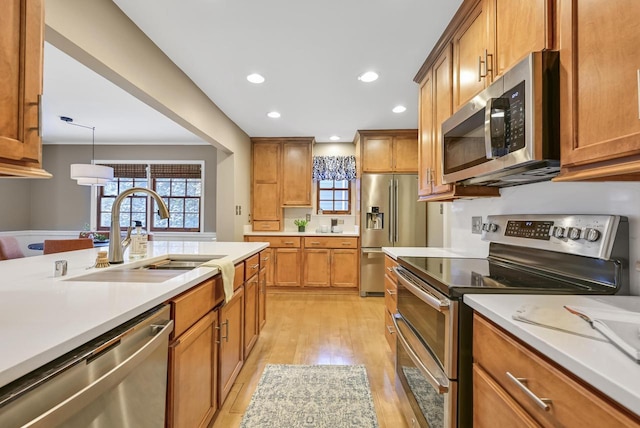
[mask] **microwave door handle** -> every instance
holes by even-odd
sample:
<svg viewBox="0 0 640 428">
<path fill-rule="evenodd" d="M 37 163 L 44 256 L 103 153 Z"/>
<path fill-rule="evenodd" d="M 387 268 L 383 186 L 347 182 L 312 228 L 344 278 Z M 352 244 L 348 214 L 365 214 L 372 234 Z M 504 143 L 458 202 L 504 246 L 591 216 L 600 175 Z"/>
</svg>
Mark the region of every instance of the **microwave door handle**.
<svg viewBox="0 0 640 428">
<path fill-rule="evenodd" d="M 508 111 L 509 107 L 508 102 L 505 98 L 489 98 L 486 103 L 485 112 L 485 124 L 484 128 L 485 134 L 485 150 L 487 159 L 495 159 L 508 154 L 508 149 L 505 139 L 506 133 L 506 123 L 508 119 Z M 497 118 L 502 118 L 501 131 L 501 135 L 495 135 Z"/>
</svg>

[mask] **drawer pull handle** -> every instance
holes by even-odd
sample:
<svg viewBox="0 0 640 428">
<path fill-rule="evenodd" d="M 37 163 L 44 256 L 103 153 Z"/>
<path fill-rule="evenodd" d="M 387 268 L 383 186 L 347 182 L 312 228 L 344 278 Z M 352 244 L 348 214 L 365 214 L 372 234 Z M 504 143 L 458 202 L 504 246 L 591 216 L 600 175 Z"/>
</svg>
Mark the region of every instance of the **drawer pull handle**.
<svg viewBox="0 0 640 428">
<path fill-rule="evenodd" d="M 540 398 L 528 388 L 525 384 L 528 380 L 525 378 L 517 378 L 509 372 L 506 372 L 506 374 L 511 381 L 528 396 L 542 409 L 546 411 L 551 410 L 549 405 L 553 400 L 546 398 Z"/>
<path fill-rule="evenodd" d="M 311 241 L 311 245 L 320 245 L 320 242 L 313 241 L 312 243 Z"/>
<path fill-rule="evenodd" d="M 250 269 L 257 269 L 259 266 L 259 264 L 256 264 L 252 266 L 251 265 Z"/>
<path fill-rule="evenodd" d="M 395 295 L 396 293 L 396 291 L 395 290 L 387 289 L 386 290 L 389 295 Z"/>
<path fill-rule="evenodd" d="M 395 329 L 394 331 L 393 326 L 389 325 L 385 326 L 387 327 L 389 334 L 395 334 Z"/>
<path fill-rule="evenodd" d="M 350 242 L 342 242 L 342 245 L 345 246 L 349 246 L 351 245 Z"/>
<path fill-rule="evenodd" d="M 265 262 L 269 260 L 269 259 L 268 255 L 266 258 L 265 256 L 262 260 L 262 261 L 266 261 Z"/>
<path fill-rule="evenodd" d="M 386 269 L 388 270 L 386 271 L 393 272 L 393 268 L 391 267 L 387 267 Z"/>
<path fill-rule="evenodd" d="M 287 245 L 292 245 L 295 243 L 291 241 L 285 241 L 284 244 Z"/>
</svg>

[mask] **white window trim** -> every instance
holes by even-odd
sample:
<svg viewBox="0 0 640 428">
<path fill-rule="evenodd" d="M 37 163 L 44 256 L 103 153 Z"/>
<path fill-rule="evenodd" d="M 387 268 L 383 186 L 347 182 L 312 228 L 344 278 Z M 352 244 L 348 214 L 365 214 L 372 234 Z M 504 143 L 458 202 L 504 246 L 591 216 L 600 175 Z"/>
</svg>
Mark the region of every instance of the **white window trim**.
<svg viewBox="0 0 640 428">
<path fill-rule="evenodd" d="M 155 164 L 199 164 L 201 167 L 201 203 L 200 226 L 199 224 L 200 232 L 187 232 L 190 233 L 204 233 L 205 204 L 204 205 L 205 195 L 205 180 L 206 176 L 205 169 L 205 161 L 201 160 L 156 160 L 152 161 L 136 160 L 95 160 L 94 163 L 105 164 L 142 164 L 146 165 Z M 91 214 L 90 226 L 91 230 L 97 230 L 97 188 L 92 185 L 91 194 L 91 203 L 90 216 Z M 149 170 L 147 167 L 147 182 L 150 183 Z M 184 232 L 162 232 L 165 233 L 173 233 L 178 234 Z"/>
</svg>

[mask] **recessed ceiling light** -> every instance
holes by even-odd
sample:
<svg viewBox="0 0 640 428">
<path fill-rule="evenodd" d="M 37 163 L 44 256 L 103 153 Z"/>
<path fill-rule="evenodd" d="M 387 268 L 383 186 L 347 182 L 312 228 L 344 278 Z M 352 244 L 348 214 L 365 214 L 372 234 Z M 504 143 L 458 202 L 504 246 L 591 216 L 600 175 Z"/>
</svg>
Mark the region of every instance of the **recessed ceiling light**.
<svg viewBox="0 0 640 428">
<path fill-rule="evenodd" d="M 281 114 L 279 112 L 275 111 L 270 111 L 272 112 L 267 113 L 267 116 L 271 118 L 277 118 L 281 117 Z"/>
<path fill-rule="evenodd" d="M 378 74 L 372 71 L 368 71 L 358 76 L 358 80 L 359 80 L 366 83 L 372 82 L 378 79 Z"/>
<path fill-rule="evenodd" d="M 340 140 L 340 137 L 336 135 L 334 135 L 329 138 L 332 141 L 336 141 Z"/>
<path fill-rule="evenodd" d="M 403 105 L 399 105 L 395 107 L 391 110 L 395 113 L 402 113 L 406 111 L 406 107 L 402 106 Z"/>
<path fill-rule="evenodd" d="M 249 82 L 257 84 L 263 83 L 265 80 L 265 78 L 261 75 L 256 73 L 252 73 L 254 74 L 251 74 L 246 77 Z"/>
</svg>

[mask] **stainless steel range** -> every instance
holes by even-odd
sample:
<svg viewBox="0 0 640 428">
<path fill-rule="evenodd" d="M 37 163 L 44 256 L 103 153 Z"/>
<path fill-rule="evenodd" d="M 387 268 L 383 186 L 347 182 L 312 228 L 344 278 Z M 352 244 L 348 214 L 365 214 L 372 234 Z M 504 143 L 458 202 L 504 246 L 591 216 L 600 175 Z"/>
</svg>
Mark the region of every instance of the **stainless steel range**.
<svg viewBox="0 0 640 428">
<path fill-rule="evenodd" d="M 465 293 L 585 294 L 629 294 L 628 253 L 628 222 L 625 217 L 608 215 L 555 215 L 490 215 L 483 226 L 482 239 L 491 243 L 488 258 L 400 257 L 396 275 L 398 279 L 398 310 L 394 318 L 398 340 L 396 368 L 397 382 L 411 405 L 406 414 L 413 427 L 466 427 L 472 425 L 472 310 L 461 302 Z"/>
</svg>

